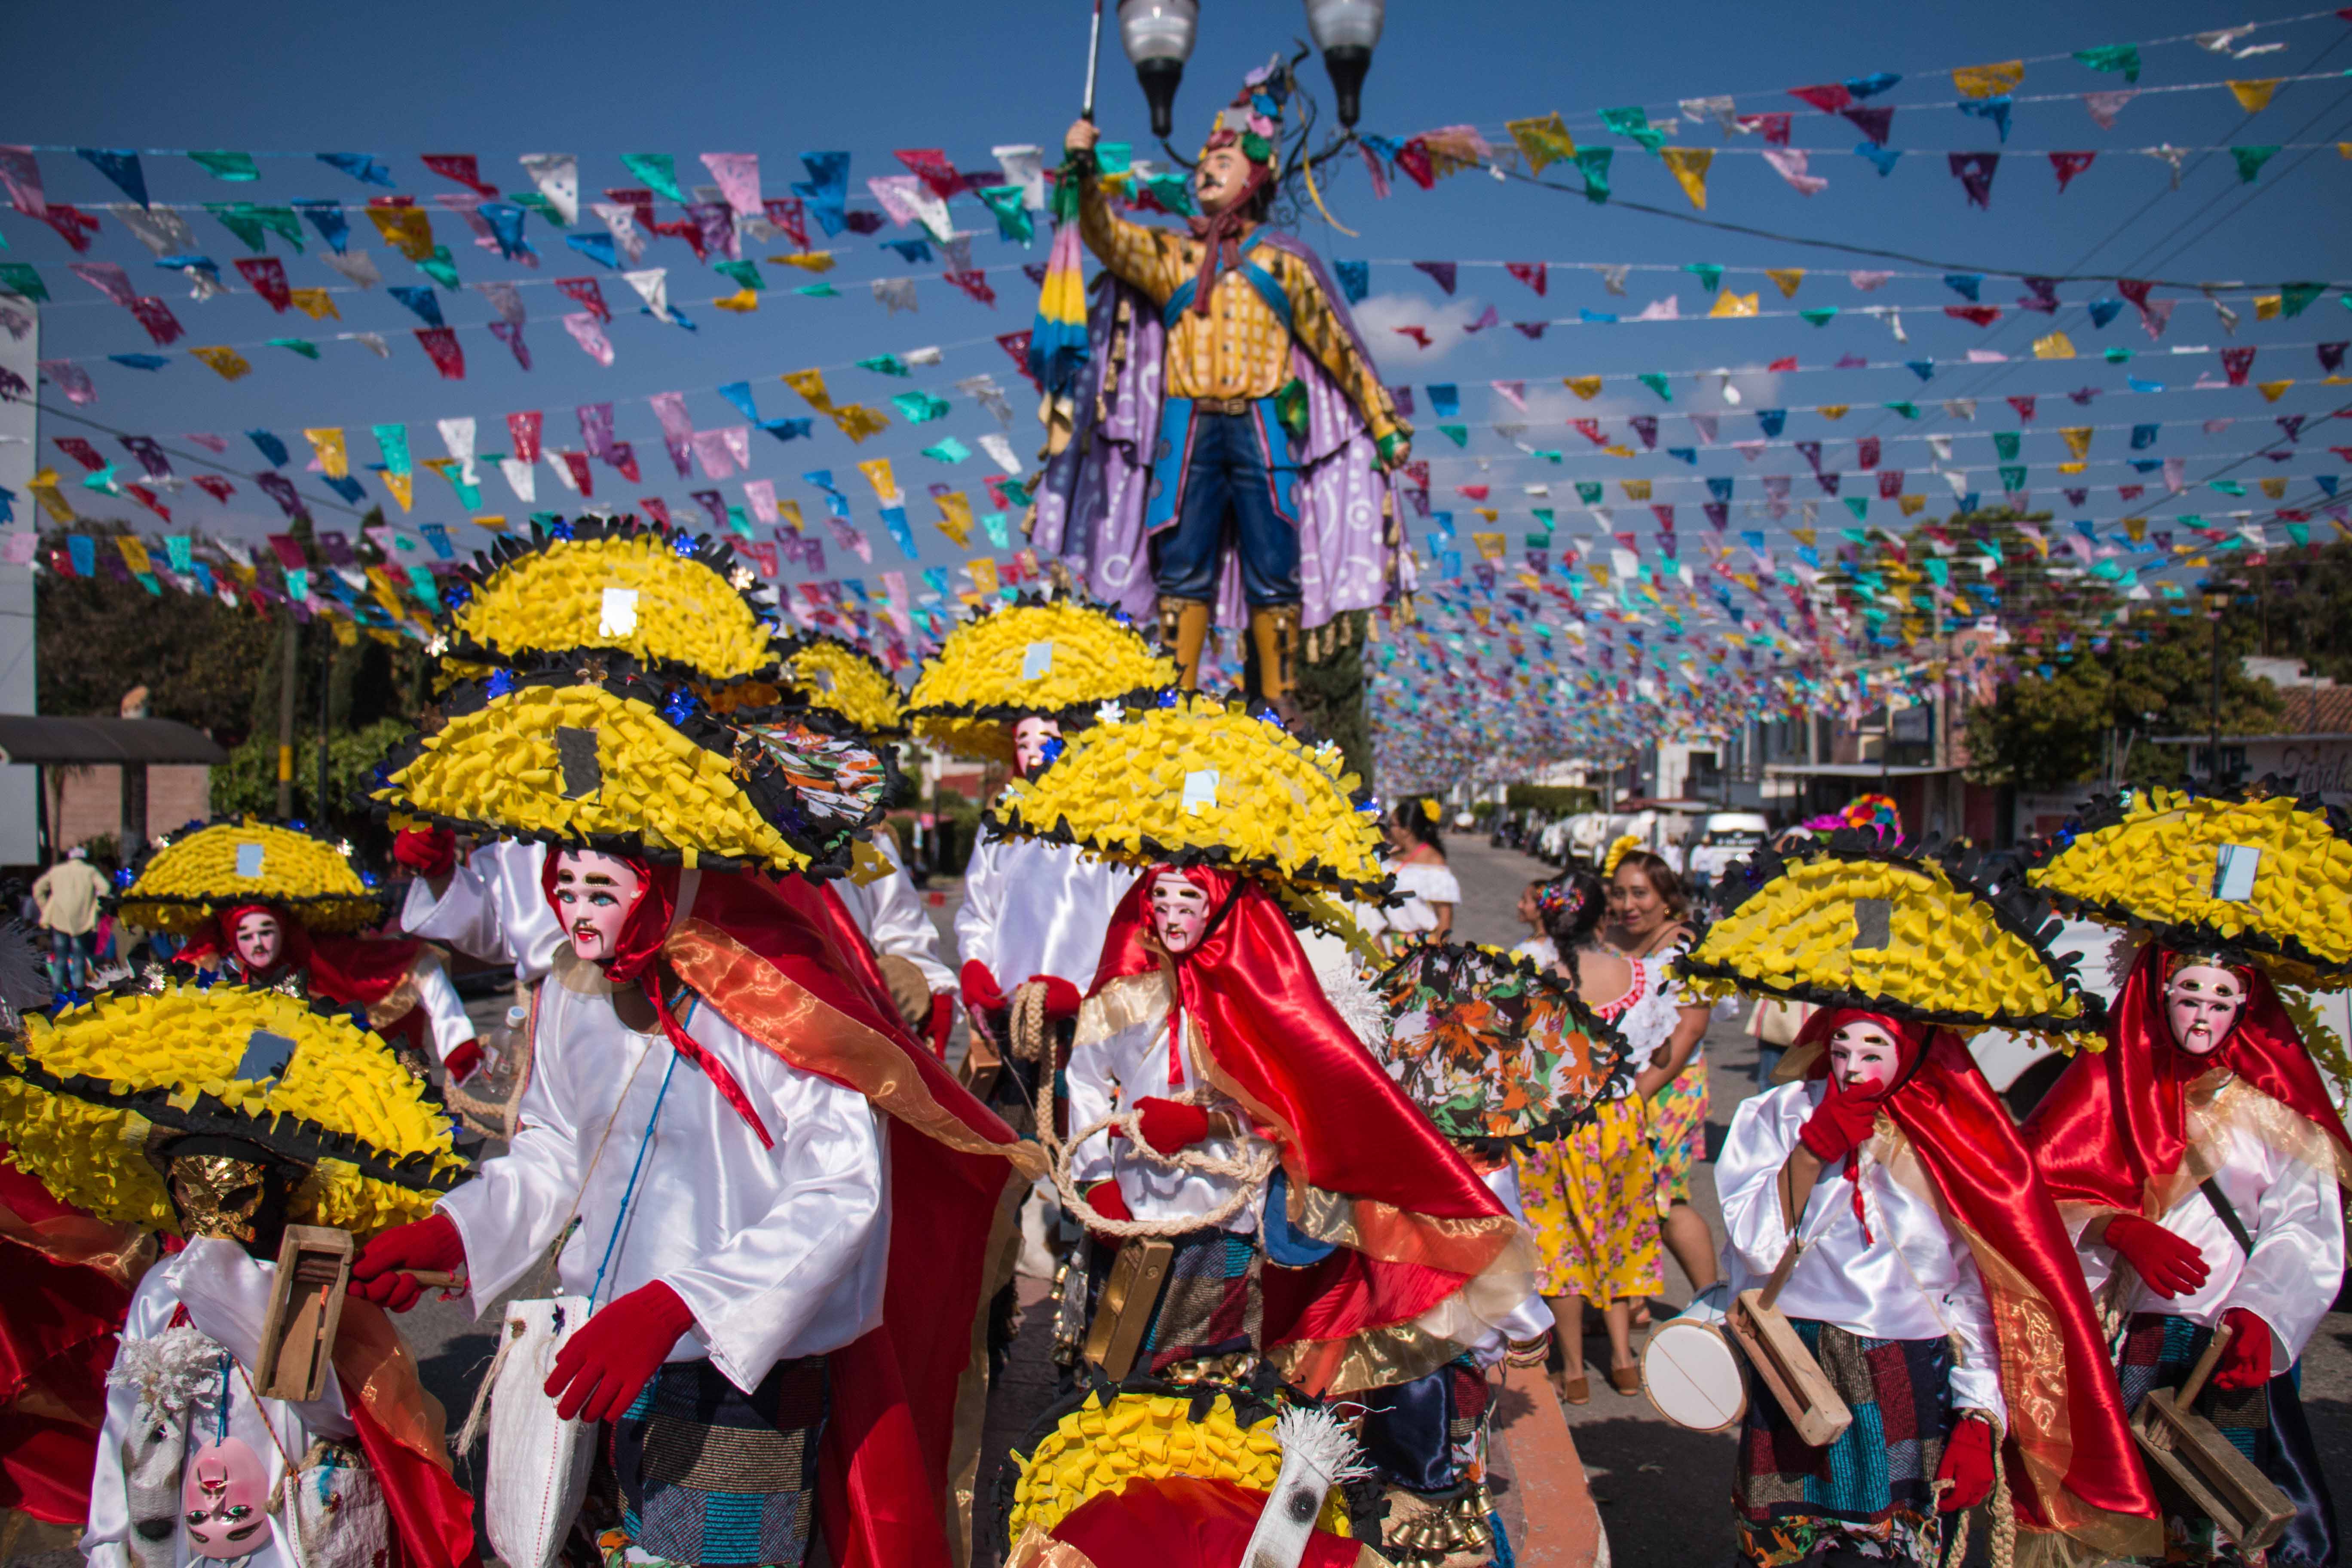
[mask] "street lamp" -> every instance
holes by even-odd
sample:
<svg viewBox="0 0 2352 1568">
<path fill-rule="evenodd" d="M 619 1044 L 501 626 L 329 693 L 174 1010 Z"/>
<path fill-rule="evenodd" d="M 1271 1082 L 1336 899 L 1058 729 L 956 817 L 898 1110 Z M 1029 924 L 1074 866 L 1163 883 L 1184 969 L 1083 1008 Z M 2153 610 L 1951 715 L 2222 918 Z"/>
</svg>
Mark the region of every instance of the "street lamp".
<svg viewBox="0 0 2352 1568">
<path fill-rule="evenodd" d="M 1343 127 L 1353 130 L 1360 110 L 1360 93 L 1382 29 L 1385 0 L 1305 0 L 1310 33 L 1324 59 L 1335 93 L 1337 114 Z"/>
<path fill-rule="evenodd" d="M 1123 47 L 1136 68 L 1139 83 L 1150 105 L 1153 135 L 1165 140 L 1172 132 L 1172 103 L 1195 40 L 1199 7 L 1196 0 L 1119 0 L 1118 16 Z"/>
</svg>

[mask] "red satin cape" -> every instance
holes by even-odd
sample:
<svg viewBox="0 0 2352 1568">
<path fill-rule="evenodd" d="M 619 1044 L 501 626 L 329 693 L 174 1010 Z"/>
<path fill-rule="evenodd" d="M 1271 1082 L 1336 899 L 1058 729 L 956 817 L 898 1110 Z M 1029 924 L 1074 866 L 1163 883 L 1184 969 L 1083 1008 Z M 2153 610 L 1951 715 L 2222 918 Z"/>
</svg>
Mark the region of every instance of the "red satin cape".
<svg viewBox="0 0 2352 1568">
<path fill-rule="evenodd" d="M 60 1226 L 96 1233 L 102 1223 L 58 1201 L 34 1177 L 7 1164 L 7 1145 L 0 1144 L 0 1262 L 8 1284 L 0 1293 L 0 1508 L 17 1509 L 48 1524 L 80 1525 L 89 1519 L 90 1486 L 105 1406 L 105 1378 L 113 1362 L 131 1284 L 103 1269 L 50 1255 L 43 1240 Z"/>
<path fill-rule="evenodd" d="M 1052 1538 L 1079 1550 L 1097 1568 L 1230 1568 L 1240 1563 L 1260 1514 L 1269 1502 L 1268 1494 L 1223 1479 L 1181 1477 L 1130 1479 L 1118 1491 L 1098 1493 L 1070 1512 L 1049 1532 Z M 1300 1568 L 1355 1568 L 1364 1543 L 1318 1530 L 1312 1534 Z"/>
<path fill-rule="evenodd" d="M 1836 1029 L 1862 1018 L 1875 1023 L 1898 1043 L 1902 1061 L 1895 1085 L 1876 1097 L 1909 1142 L 1946 1210 L 2040 1294 L 2062 1339 L 2064 1368 L 2096 1369 L 2065 1381 L 2069 1452 L 2058 1470 L 2068 1493 L 2100 1511 L 2151 1520 L 2159 1517 L 2124 1411 L 2074 1244 L 2003 1103 L 1953 1033 L 1852 1008 L 1830 1008 L 1809 1018 L 1791 1048 L 1824 1045 Z M 2022 1522 L 2052 1529 L 2047 1510 L 2012 1453 L 2009 1466 Z M 1807 1076 L 1827 1077 L 1825 1048 Z M 1992 1272 L 1979 1265 L 1989 1292 L 1997 1287 Z M 1996 1336 L 2001 1333 L 2002 1313 L 1993 1313 Z M 2003 1363 L 2011 1362 L 2014 1347 L 2003 1345 Z"/>
<path fill-rule="evenodd" d="M 831 1403 L 818 1478 L 820 1520 L 837 1568 L 944 1567 L 950 1560 L 945 1510 L 959 1382 L 968 1363 L 992 1224 L 1009 1173 L 1003 1158 L 951 1148 L 894 1117 L 884 1117 L 889 1149 L 889 1262 L 882 1326 L 831 1355 Z M 887 1043 L 894 1070 L 904 1071 L 974 1137 L 1010 1148 L 1013 1131 L 968 1092 L 901 1021 L 867 941 L 830 888 L 756 874 L 704 873 L 698 879 L 685 920 L 711 926 L 848 1022 Z M 631 910 L 616 947 L 615 967 L 645 972 L 679 919 L 680 870 L 631 860 L 649 891 Z M 736 1016 L 748 999 L 706 992 L 702 1000 L 756 1040 L 755 1021 Z M 543 885 L 551 889 L 557 851 L 550 850 Z M 861 1087 L 832 1073 L 823 1075 L 848 1088 Z"/>
<path fill-rule="evenodd" d="M 2247 983 L 2247 1001 L 2234 1028 L 2215 1051 L 2200 1058 L 2174 1044 L 2163 998 L 2166 951 L 2151 941 L 2134 963 L 2110 1016 L 2108 1049 L 2078 1054 L 2027 1121 L 2023 1137 L 2054 1196 L 2153 1218 L 2162 1212 L 2162 1194 L 2187 1156 L 2186 1089 L 2190 1083 L 2212 1068 L 2227 1068 L 2265 1095 L 2320 1126 L 2336 1143 L 2341 1169 L 2352 1152 L 2344 1124 L 2329 1102 L 2322 1079 L 2268 977 L 2258 968 L 2231 966 Z"/>
<path fill-rule="evenodd" d="M 1388 1257 L 1342 1247 L 1307 1270 L 1268 1269 L 1261 1279 L 1265 1343 L 1338 1340 L 1412 1321 L 1455 1292 L 1507 1245 L 1507 1232 L 1484 1232 L 1450 1247 L 1432 1238 L 1444 1230 L 1409 1222 L 1507 1219 L 1507 1212 L 1465 1160 L 1402 1094 L 1331 1007 L 1286 917 L 1263 889 L 1220 868 L 1161 867 L 1146 873 L 1122 899 L 1110 922 L 1093 992 L 1118 978 L 1156 971 L 1162 956 L 1150 938 L 1150 891 L 1160 877 L 1180 875 L 1204 890 L 1221 917 L 1199 946 L 1172 961 L 1180 1004 L 1197 1021 L 1214 1064 L 1261 1110 L 1275 1117 L 1284 1166 L 1292 1181 L 1398 1210 L 1408 1223 L 1381 1227 Z"/>
</svg>

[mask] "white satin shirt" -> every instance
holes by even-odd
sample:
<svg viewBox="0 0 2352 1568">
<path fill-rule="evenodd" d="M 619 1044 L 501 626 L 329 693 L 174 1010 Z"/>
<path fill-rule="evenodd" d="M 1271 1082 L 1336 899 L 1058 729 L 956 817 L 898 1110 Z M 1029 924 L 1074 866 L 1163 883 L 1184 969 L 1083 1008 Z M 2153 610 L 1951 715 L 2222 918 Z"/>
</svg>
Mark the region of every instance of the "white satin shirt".
<svg viewBox="0 0 2352 1568">
<path fill-rule="evenodd" d="M 508 1150 L 438 1205 L 463 1236 L 476 1313 L 538 1270 L 576 1201 L 580 1224 L 562 1250 L 558 1271 L 563 1293 L 593 1296 L 597 1309 L 655 1279 L 668 1283 L 693 1313 L 696 1325 L 669 1349 L 667 1361 L 707 1357 L 740 1388 L 752 1390 L 779 1360 L 840 1349 L 880 1323 L 888 1246 L 887 1158 L 877 1113 L 862 1094 L 790 1066 L 698 1001 L 680 1011 L 686 1033 L 732 1073 L 775 1141 L 769 1150 L 699 1068 L 677 1057 L 664 1035 L 635 1033 L 621 1022 L 600 973 L 565 950 L 540 995 L 531 1078 L 520 1105 L 520 1128 Z M 660 1086 L 676 1059 L 666 1099 Z"/>
<path fill-rule="evenodd" d="M 2334 1301 L 2345 1267 L 2345 1224 L 2335 1175 L 2290 1158 L 2239 1128 L 2221 1124 L 2209 1135 L 2218 1142 L 2217 1184 L 2255 1244 L 2251 1256 L 2241 1248 L 2200 1188 L 2191 1188 L 2159 1221 L 2165 1227 L 2198 1247 L 2210 1272 L 2205 1285 L 2187 1297 L 2167 1299 L 2137 1281 L 2128 1310 L 2175 1315 L 2200 1324 L 2213 1324 L 2231 1308 L 2242 1308 L 2261 1318 L 2273 1330 L 2272 1372 L 2282 1374 L 2294 1363 Z M 2095 1294 L 2105 1287 L 2115 1267 L 2116 1253 L 2102 1243 L 2079 1247 L 2087 1280 Z"/>
<path fill-rule="evenodd" d="M 436 900 L 424 877 L 411 881 L 399 921 L 404 931 L 442 943 L 481 962 L 512 964 L 518 979 L 528 984 L 548 973 L 563 930 L 542 893 L 541 873 L 546 849 L 538 843 L 500 840 L 477 846 L 453 868 L 446 891 Z"/>
<path fill-rule="evenodd" d="M 1067 1067 L 1068 1129 L 1073 1134 L 1144 1098 L 1175 1099 L 1187 1093 L 1197 1082 L 1183 1052 L 1173 1051 L 1169 1009 L 1151 1008 L 1148 1018 L 1100 1034 L 1096 1033 L 1104 1003 L 1091 998 L 1080 1014 L 1078 1031 Z M 1125 1137 L 1113 1139 L 1107 1129 L 1083 1140 L 1072 1152 L 1071 1173 L 1081 1190 L 1105 1179 L 1115 1179 L 1133 1217 L 1157 1221 L 1206 1215 L 1235 1194 L 1235 1178 L 1186 1171 L 1159 1163 Z M 1192 1148 L 1220 1161 L 1247 1158 L 1264 1145 L 1247 1133 L 1241 1137 L 1212 1137 Z M 1261 1192 L 1222 1223 L 1221 1229 L 1238 1235 L 1255 1235 Z M 1206 1103 L 1228 1110 L 1236 1121 L 1248 1120 L 1236 1103 L 1213 1093 Z M 1202 1050 L 1192 1021 L 1179 1013 L 1180 1025 Z"/>
<path fill-rule="evenodd" d="M 983 826 L 975 843 L 965 877 L 965 898 L 954 921 L 961 963 L 982 962 L 1008 998 L 1017 985 L 1039 974 L 1058 976 L 1085 993 L 1094 981 L 1112 913 L 1140 873 L 1131 867 L 1086 856 L 1075 847 L 1033 839 L 999 837 Z"/>
<path fill-rule="evenodd" d="M 1823 1171 L 1809 1199 L 1799 1228 L 1809 1242 L 1776 1303 L 1790 1319 L 1828 1322 L 1862 1337 L 1884 1340 L 1942 1340 L 1956 1333 L 1963 1350 L 1950 1379 L 1955 1407 L 1982 1410 L 2006 1421 L 1989 1302 L 1969 1247 L 1948 1227 L 1930 1199 L 1897 1182 L 1874 1152 L 1887 1146 L 1883 1136 L 1864 1149 L 1858 1173 L 1869 1232 L 1853 1210 L 1853 1187 L 1839 1164 Z M 1722 1258 L 1732 1293 L 1765 1283 L 1791 1238 L 1781 1213 L 1776 1177 L 1797 1145 L 1799 1131 L 1820 1102 L 1826 1085 L 1801 1081 L 1780 1086 L 1739 1105 L 1715 1172 L 1727 1237 Z"/>
</svg>

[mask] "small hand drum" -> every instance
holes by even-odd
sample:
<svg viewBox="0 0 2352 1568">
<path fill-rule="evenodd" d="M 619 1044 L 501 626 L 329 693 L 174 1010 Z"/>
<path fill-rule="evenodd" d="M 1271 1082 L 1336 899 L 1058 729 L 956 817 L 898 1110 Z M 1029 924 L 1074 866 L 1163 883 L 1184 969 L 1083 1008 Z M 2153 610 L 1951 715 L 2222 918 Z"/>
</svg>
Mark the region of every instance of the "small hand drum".
<svg viewBox="0 0 2352 1568">
<path fill-rule="evenodd" d="M 1744 1373 L 1739 1356 L 1725 1331 L 1717 1323 L 1683 1316 L 1662 1324 L 1652 1333 L 1641 1357 L 1645 1395 L 1663 1416 L 1678 1426 L 1705 1433 L 1726 1430 L 1742 1418 L 1747 1403 Z"/>
</svg>

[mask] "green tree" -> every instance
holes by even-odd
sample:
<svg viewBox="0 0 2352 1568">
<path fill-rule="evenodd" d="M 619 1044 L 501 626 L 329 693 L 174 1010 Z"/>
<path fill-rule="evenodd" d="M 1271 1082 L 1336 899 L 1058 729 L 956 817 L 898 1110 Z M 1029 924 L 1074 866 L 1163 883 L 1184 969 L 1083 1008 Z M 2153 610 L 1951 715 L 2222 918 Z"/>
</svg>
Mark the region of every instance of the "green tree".
<svg viewBox="0 0 2352 1568">
<path fill-rule="evenodd" d="M 134 581 L 117 581 L 110 576 L 71 577 L 46 570 L 36 578 L 37 705 L 43 713 L 75 716 L 115 714 L 125 693 L 144 684 L 152 715 L 181 721 L 234 742 L 251 724 L 256 668 L 271 661 L 272 626 L 215 599 L 163 589 L 152 594 Z M 116 528 L 98 539 L 102 556 L 113 554 Z M 44 542 L 62 548 L 61 533 Z"/>
<path fill-rule="evenodd" d="M 2242 569 L 2252 593 L 2257 647 L 2250 651 L 2305 660 L 2314 674 L 2352 683 L 2352 542 L 2340 539 L 2325 545 L 2306 546 L 2267 556 L 2261 565 Z"/>
<path fill-rule="evenodd" d="M 296 816 L 323 826 L 332 826 L 356 837 L 371 814 L 354 804 L 362 790 L 372 782 L 375 766 L 414 731 L 410 724 L 400 718 L 382 718 L 360 729 L 329 732 L 329 797 L 322 811 L 317 797 L 316 728 L 296 731 L 293 803 Z M 243 811 L 273 816 L 276 807 L 277 745 L 274 730 L 256 732 L 233 750 L 228 763 L 214 770 L 211 779 L 212 808 L 216 816 Z"/>
<path fill-rule="evenodd" d="M 1995 701 L 1971 710 L 1966 723 L 1972 782 L 2040 792 L 2099 779 L 2114 750 L 2126 751 L 2122 781 L 2140 785 L 2182 783 L 2189 760 L 2183 748 L 2145 745 L 2150 735 L 2203 731 L 2210 724 L 2214 623 L 2200 616 L 2158 626 L 2144 637 L 2119 635 L 2100 649 L 2079 647 L 2069 659 L 2025 670 L 2001 689 Z M 2221 731 L 2226 734 L 2259 733 L 2270 729 L 2284 710 L 2274 687 L 2240 673 L 2238 658 L 2252 648 L 2253 634 L 2242 611 L 2234 611 L 2222 625 Z"/>
</svg>

